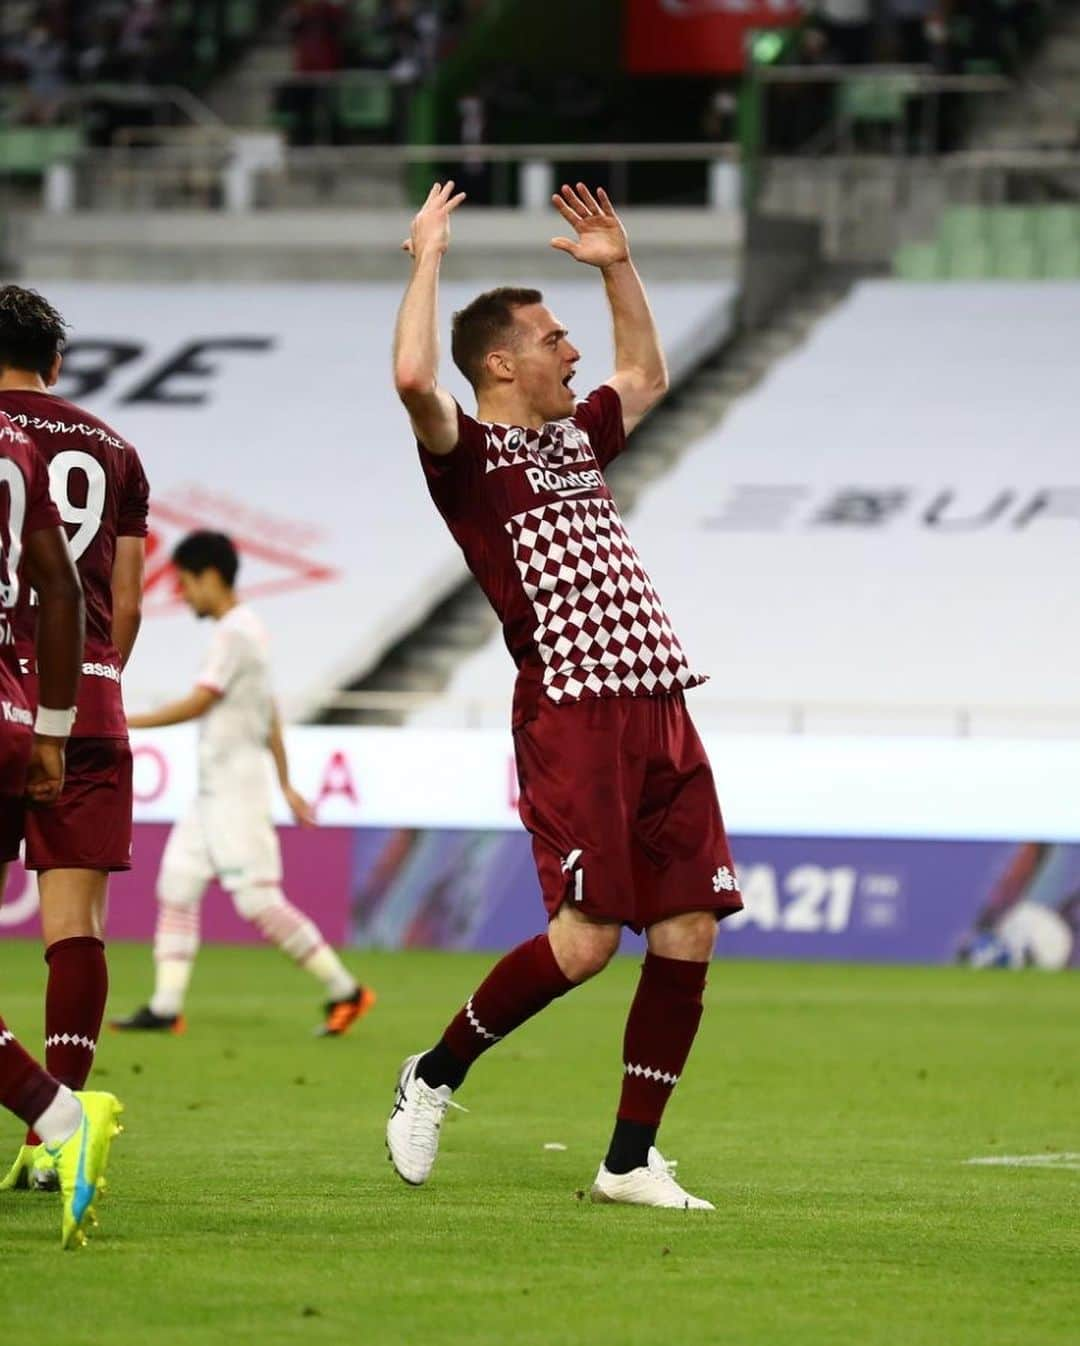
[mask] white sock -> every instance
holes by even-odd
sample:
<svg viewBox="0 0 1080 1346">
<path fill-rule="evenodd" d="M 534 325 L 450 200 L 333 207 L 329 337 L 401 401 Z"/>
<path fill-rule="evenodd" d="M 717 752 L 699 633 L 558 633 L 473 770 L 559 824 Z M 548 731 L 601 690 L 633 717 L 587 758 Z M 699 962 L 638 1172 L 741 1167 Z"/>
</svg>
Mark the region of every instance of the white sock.
<svg viewBox="0 0 1080 1346">
<path fill-rule="evenodd" d="M 156 967 L 155 989 L 150 1002 L 151 1011 L 162 1017 L 174 1017 L 181 1014 L 200 943 L 200 910 L 198 906 L 180 906 L 162 902 L 159 906 L 155 935 L 154 952 Z"/>
<path fill-rule="evenodd" d="M 336 1001 L 346 999 L 356 994 L 358 987 L 356 980 L 344 966 L 336 952 L 324 942 L 303 964 L 304 968 L 322 982 L 329 1000 Z"/>
<path fill-rule="evenodd" d="M 329 1000 L 346 999 L 357 991 L 357 983 L 341 962 L 338 956 L 326 943 L 317 927 L 283 896 L 254 917 L 254 923 L 261 933 L 323 984 Z"/>
<path fill-rule="evenodd" d="M 178 1016 L 182 1011 L 193 968 L 193 960 L 170 958 L 157 961 L 155 988 L 150 1001 L 150 1010 L 160 1017 L 170 1018 Z"/>
<path fill-rule="evenodd" d="M 42 1114 L 34 1122 L 33 1129 L 44 1144 L 50 1148 L 57 1148 L 73 1136 L 80 1126 L 83 1116 L 83 1106 L 71 1090 L 61 1084 L 55 1097 Z"/>
</svg>

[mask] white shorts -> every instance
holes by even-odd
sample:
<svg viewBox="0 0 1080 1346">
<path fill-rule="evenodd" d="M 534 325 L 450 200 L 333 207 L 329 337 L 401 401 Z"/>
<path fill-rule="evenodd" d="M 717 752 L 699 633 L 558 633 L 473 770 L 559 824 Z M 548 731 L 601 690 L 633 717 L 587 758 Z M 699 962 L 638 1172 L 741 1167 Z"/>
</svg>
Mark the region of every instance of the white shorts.
<svg viewBox="0 0 1080 1346">
<path fill-rule="evenodd" d="M 280 844 L 267 805 L 261 804 L 257 807 L 245 806 L 243 795 L 199 795 L 169 833 L 161 868 L 205 884 L 216 878 L 227 891 L 235 892 L 259 885 L 280 884 L 282 877 Z"/>
</svg>

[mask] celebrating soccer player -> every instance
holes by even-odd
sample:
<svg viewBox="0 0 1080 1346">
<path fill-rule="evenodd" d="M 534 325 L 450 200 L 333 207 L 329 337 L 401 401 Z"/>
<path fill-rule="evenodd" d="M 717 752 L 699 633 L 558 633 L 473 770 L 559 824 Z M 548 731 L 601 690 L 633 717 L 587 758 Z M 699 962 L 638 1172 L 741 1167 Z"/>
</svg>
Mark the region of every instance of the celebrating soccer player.
<svg viewBox="0 0 1080 1346">
<path fill-rule="evenodd" d="M 31 440 L 0 411 L 0 777 L 0 898 L 4 889 L 9 863 L 16 858 L 24 834 L 27 800 L 35 811 L 55 806 L 63 791 L 66 747 L 73 724 L 83 647 L 84 619 L 82 592 L 57 511 L 50 498 L 48 473 Z M 63 1197 L 62 1247 L 77 1247 L 108 1158 L 121 1106 L 112 1094 L 73 1091 L 29 1057 L 0 1017 L 0 1103 L 39 1135 Z M 25 694 L 15 649 L 14 625 L 23 569 L 38 595 L 37 653 L 39 698 L 35 717 Z"/>
<path fill-rule="evenodd" d="M 549 928 L 504 956 L 457 1014 L 434 1047 L 404 1061 L 387 1130 L 389 1152 L 398 1174 L 412 1185 L 426 1182 L 435 1162 L 442 1118 L 475 1059 L 547 1005 L 602 970 L 619 947 L 622 925 L 646 932 L 648 949 L 625 1030 L 623 1086 L 611 1143 L 591 1191 L 595 1201 L 707 1210 L 711 1204 L 684 1191 L 654 1145 L 663 1110 L 685 1066 L 698 1026 L 718 919 L 742 907 L 707 756 L 685 708 L 683 692 L 704 680 L 692 671 L 621 521 L 602 474 L 668 387 L 664 354 L 622 224 L 605 192 L 564 186 L 553 203 L 577 237 L 553 239 L 552 246 L 601 272 L 614 326 L 615 374 L 579 404 L 571 383 L 580 354 L 537 290 L 503 288 L 481 295 L 453 317 L 453 360 L 476 392 L 477 417 L 468 416 L 438 383 L 438 280 L 453 213 L 465 198 L 449 183 L 433 186 L 404 246 L 414 266 L 398 319 L 394 349 L 394 380 L 415 431 L 430 494 L 499 617 L 518 672 L 512 715 L 522 821 L 531 833 Z"/>
<path fill-rule="evenodd" d="M 149 491 L 135 448 L 97 417 L 50 392 L 60 373 L 66 326 L 60 314 L 36 292 L 9 285 L 0 288 L 0 408 L 31 438 L 47 463 L 51 494 L 66 530 L 85 596 L 86 638 L 76 717 L 68 746 L 65 786 L 54 808 L 29 813 L 26 825 L 26 864 L 38 873 L 42 925 L 48 968 L 45 1009 L 45 1064 L 52 1075 L 74 1090 L 83 1087 L 92 1067 L 108 991 L 104 928 L 108 873 L 130 869 L 132 840 L 132 760 L 121 693 L 121 674 L 131 654 L 139 626 Z M 22 591 L 16 619 L 17 648 L 32 705 L 38 691 L 34 649 L 40 610 L 34 591 Z M 1 1186 L 55 1186 L 50 1156 L 31 1133 Z"/>
<path fill-rule="evenodd" d="M 194 532 L 180 542 L 173 554 L 183 598 L 198 618 L 211 617 L 217 626 L 199 682 L 185 698 L 158 711 L 130 718 L 132 728 L 154 728 L 201 720 L 198 797 L 169 835 L 158 881 L 159 907 L 154 949 L 157 982 L 150 1003 L 112 1026 L 121 1030 L 181 1031 L 183 1006 L 200 942 L 200 906 L 206 887 L 215 875 L 231 895 L 238 913 L 324 985 L 327 997 L 320 1035 L 341 1036 L 376 1003 L 374 992 L 359 985 L 311 921 L 283 893 L 280 847 L 272 819 L 266 753 L 273 757 L 280 786 L 296 820 L 306 826 L 315 822 L 309 805 L 291 785 L 281 724 L 270 687 L 267 632 L 254 612 L 239 601 L 234 588 L 240 560 L 232 541 L 221 533 Z"/>
</svg>

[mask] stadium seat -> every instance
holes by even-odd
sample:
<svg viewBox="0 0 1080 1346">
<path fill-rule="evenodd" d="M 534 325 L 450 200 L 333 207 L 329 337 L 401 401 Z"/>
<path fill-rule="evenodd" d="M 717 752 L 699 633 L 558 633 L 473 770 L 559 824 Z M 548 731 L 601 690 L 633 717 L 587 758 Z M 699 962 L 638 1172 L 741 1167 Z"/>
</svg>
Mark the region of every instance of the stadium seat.
<svg viewBox="0 0 1080 1346">
<path fill-rule="evenodd" d="M 53 127 L 9 126 L 0 128 L 0 174 L 34 176 L 41 176 L 53 162 L 76 155 L 82 144 L 82 135 L 76 127 Z"/>
<path fill-rule="evenodd" d="M 937 243 L 910 243 L 901 246 L 896 252 L 893 263 L 894 273 L 900 279 L 911 281 L 926 281 L 940 279 L 944 273 L 944 268 L 942 251 Z"/>
<path fill-rule="evenodd" d="M 1052 205 L 1041 207 L 1035 212 L 1034 223 L 1034 235 L 1037 242 L 1045 250 L 1054 248 L 1060 244 L 1080 240 L 1080 208 L 1068 205 Z"/>
<path fill-rule="evenodd" d="M 347 79 L 338 86 L 336 92 L 336 118 L 340 125 L 348 131 L 370 133 L 383 131 L 391 124 L 393 115 L 393 102 L 392 91 L 388 82 L 384 80 L 375 80 L 366 75 L 360 79 Z"/>
<path fill-rule="evenodd" d="M 1080 237 L 1070 239 L 1064 239 L 1054 244 L 1043 248 L 1041 274 L 1045 279 L 1080 279 Z"/>
<path fill-rule="evenodd" d="M 1022 238 L 998 244 L 992 251 L 991 269 L 989 274 L 997 279 L 1020 280 L 1028 280 L 1037 278 L 1041 272 L 1039 257 L 1034 245 Z"/>
<path fill-rule="evenodd" d="M 1018 243 L 1026 242 L 1034 236 L 1034 219 L 1037 212 L 1031 209 L 1023 207 L 1002 206 L 988 209 L 985 213 L 985 235 L 993 248 L 1004 249 Z"/>
<path fill-rule="evenodd" d="M 992 255 L 988 244 L 980 239 L 971 239 L 964 245 L 951 247 L 946 254 L 947 261 L 945 275 L 950 279 L 984 279 L 992 274 Z"/>
<path fill-rule="evenodd" d="M 979 206 L 952 206 L 945 210 L 940 227 L 940 237 L 945 248 L 949 250 L 983 240 L 985 227 L 985 211 Z"/>
</svg>

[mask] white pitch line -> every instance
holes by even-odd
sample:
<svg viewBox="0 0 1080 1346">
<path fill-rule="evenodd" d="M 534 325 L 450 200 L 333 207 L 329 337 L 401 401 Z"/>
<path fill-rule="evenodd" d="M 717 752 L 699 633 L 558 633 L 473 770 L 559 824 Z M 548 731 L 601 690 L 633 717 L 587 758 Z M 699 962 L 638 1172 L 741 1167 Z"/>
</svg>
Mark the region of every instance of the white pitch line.
<svg viewBox="0 0 1080 1346">
<path fill-rule="evenodd" d="M 1005 1155 L 970 1158 L 962 1162 L 966 1165 L 1024 1167 L 1062 1169 L 1080 1171 L 1080 1153 L 1072 1152 L 1064 1152 L 1055 1154 L 1021 1155 Z"/>
</svg>

